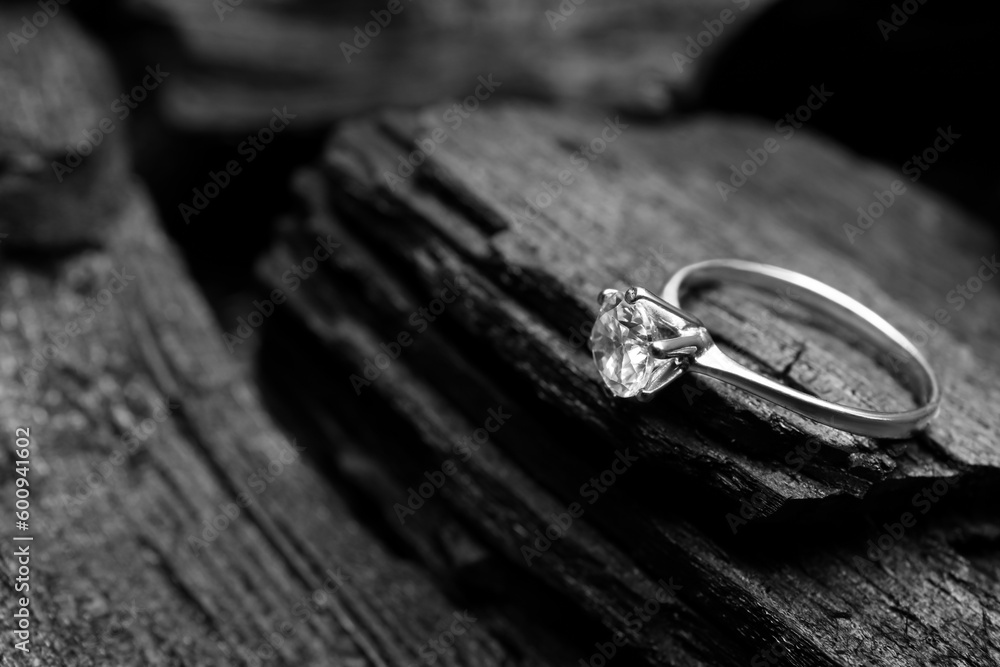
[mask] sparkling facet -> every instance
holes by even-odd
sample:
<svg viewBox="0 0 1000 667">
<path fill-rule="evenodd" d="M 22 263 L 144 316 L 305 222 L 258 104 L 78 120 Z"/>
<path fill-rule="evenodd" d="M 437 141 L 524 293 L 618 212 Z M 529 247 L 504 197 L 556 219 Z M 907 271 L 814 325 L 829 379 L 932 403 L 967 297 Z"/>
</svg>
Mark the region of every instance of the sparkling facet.
<svg viewBox="0 0 1000 667">
<path fill-rule="evenodd" d="M 619 293 L 606 300 L 591 332 L 590 341 L 594 359 L 604 382 L 615 395 L 622 397 L 637 396 L 647 385 L 654 368 L 655 360 L 648 345 L 655 332 L 653 321 L 646 307 L 642 303 L 628 304 Z"/>
</svg>

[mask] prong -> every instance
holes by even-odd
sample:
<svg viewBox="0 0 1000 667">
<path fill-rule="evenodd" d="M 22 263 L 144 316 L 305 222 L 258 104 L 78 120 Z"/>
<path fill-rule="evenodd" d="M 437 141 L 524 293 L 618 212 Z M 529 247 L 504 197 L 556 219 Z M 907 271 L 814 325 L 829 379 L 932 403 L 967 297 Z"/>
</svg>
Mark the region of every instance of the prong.
<svg viewBox="0 0 1000 667">
<path fill-rule="evenodd" d="M 645 300 L 661 308 L 674 312 L 677 310 L 676 308 L 662 299 L 657 295 L 642 287 L 633 287 L 628 290 L 634 294 L 632 301 Z M 628 299 L 628 293 L 626 293 L 626 299 Z"/>
<path fill-rule="evenodd" d="M 672 382 L 686 371 L 686 365 L 676 360 L 672 360 L 664 363 L 655 371 L 648 384 L 644 392 L 650 395 L 654 394 L 668 384 Z"/>
<path fill-rule="evenodd" d="M 660 297 L 641 287 L 632 287 L 626 294 L 625 298 L 630 304 L 636 301 L 645 300 L 670 315 L 673 319 L 671 323 L 679 329 L 689 326 L 703 326 L 701 322 L 692 315 L 669 303 Z M 634 294 L 631 301 L 629 301 L 629 292 Z"/>
<path fill-rule="evenodd" d="M 614 297 L 618 292 L 617 290 L 609 288 L 602 291 L 598 296 L 597 301 L 599 305 L 603 306 L 606 301 L 610 298 Z"/>
<path fill-rule="evenodd" d="M 697 354 L 710 346 L 712 342 L 705 329 L 700 329 L 693 333 L 687 333 L 683 335 L 653 342 L 650 345 L 655 357 L 660 359 Z"/>
</svg>

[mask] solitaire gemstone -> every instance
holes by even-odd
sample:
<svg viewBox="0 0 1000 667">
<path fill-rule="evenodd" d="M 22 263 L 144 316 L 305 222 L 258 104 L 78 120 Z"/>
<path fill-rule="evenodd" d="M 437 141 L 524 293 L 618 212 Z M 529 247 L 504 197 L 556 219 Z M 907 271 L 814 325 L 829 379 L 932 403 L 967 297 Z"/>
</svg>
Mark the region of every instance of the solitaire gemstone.
<svg viewBox="0 0 1000 667">
<path fill-rule="evenodd" d="M 655 359 L 652 355 L 649 344 L 655 332 L 654 320 L 643 303 L 628 304 L 620 292 L 606 299 L 592 330 L 590 340 L 594 359 L 604 382 L 617 397 L 634 397 L 646 388 L 653 372 Z"/>
</svg>

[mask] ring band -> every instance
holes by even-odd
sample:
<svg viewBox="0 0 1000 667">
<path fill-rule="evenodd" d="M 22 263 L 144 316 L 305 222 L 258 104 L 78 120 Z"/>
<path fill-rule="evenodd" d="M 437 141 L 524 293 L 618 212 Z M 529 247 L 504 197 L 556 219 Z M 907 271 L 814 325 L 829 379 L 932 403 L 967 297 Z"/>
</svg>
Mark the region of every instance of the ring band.
<svg viewBox="0 0 1000 667">
<path fill-rule="evenodd" d="M 878 438 L 906 438 L 925 427 L 938 411 L 941 393 L 932 368 L 920 352 L 905 336 L 883 318 L 849 296 L 813 278 L 778 267 L 738 260 L 710 260 L 686 266 L 669 279 L 660 298 L 637 286 L 623 293 L 606 289 L 599 298 L 602 308 L 591 334 L 591 347 L 602 379 L 615 395 L 647 397 L 686 372 L 703 374 L 735 386 L 816 421 L 843 430 Z M 901 412 L 882 412 L 836 404 L 789 387 L 738 364 L 715 344 L 703 323 L 680 307 L 680 295 L 691 286 L 731 281 L 767 289 L 793 288 L 802 295 L 803 303 L 823 313 L 872 342 L 879 354 L 905 360 L 910 388 L 920 407 Z"/>
</svg>

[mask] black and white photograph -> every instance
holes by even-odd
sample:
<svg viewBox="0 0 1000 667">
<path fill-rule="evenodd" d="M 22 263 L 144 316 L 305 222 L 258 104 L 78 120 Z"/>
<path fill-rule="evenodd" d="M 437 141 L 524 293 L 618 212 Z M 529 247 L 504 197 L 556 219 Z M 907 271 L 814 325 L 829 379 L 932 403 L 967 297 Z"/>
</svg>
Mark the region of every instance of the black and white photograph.
<svg viewBox="0 0 1000 667">
<path fill-rule="evenodd" d="M 1000 118 L 996 98 L 1000 4 L 931 0 L 13 0 L 0 3 L 0 667 L 1000 667 Z"/>
</svg>

